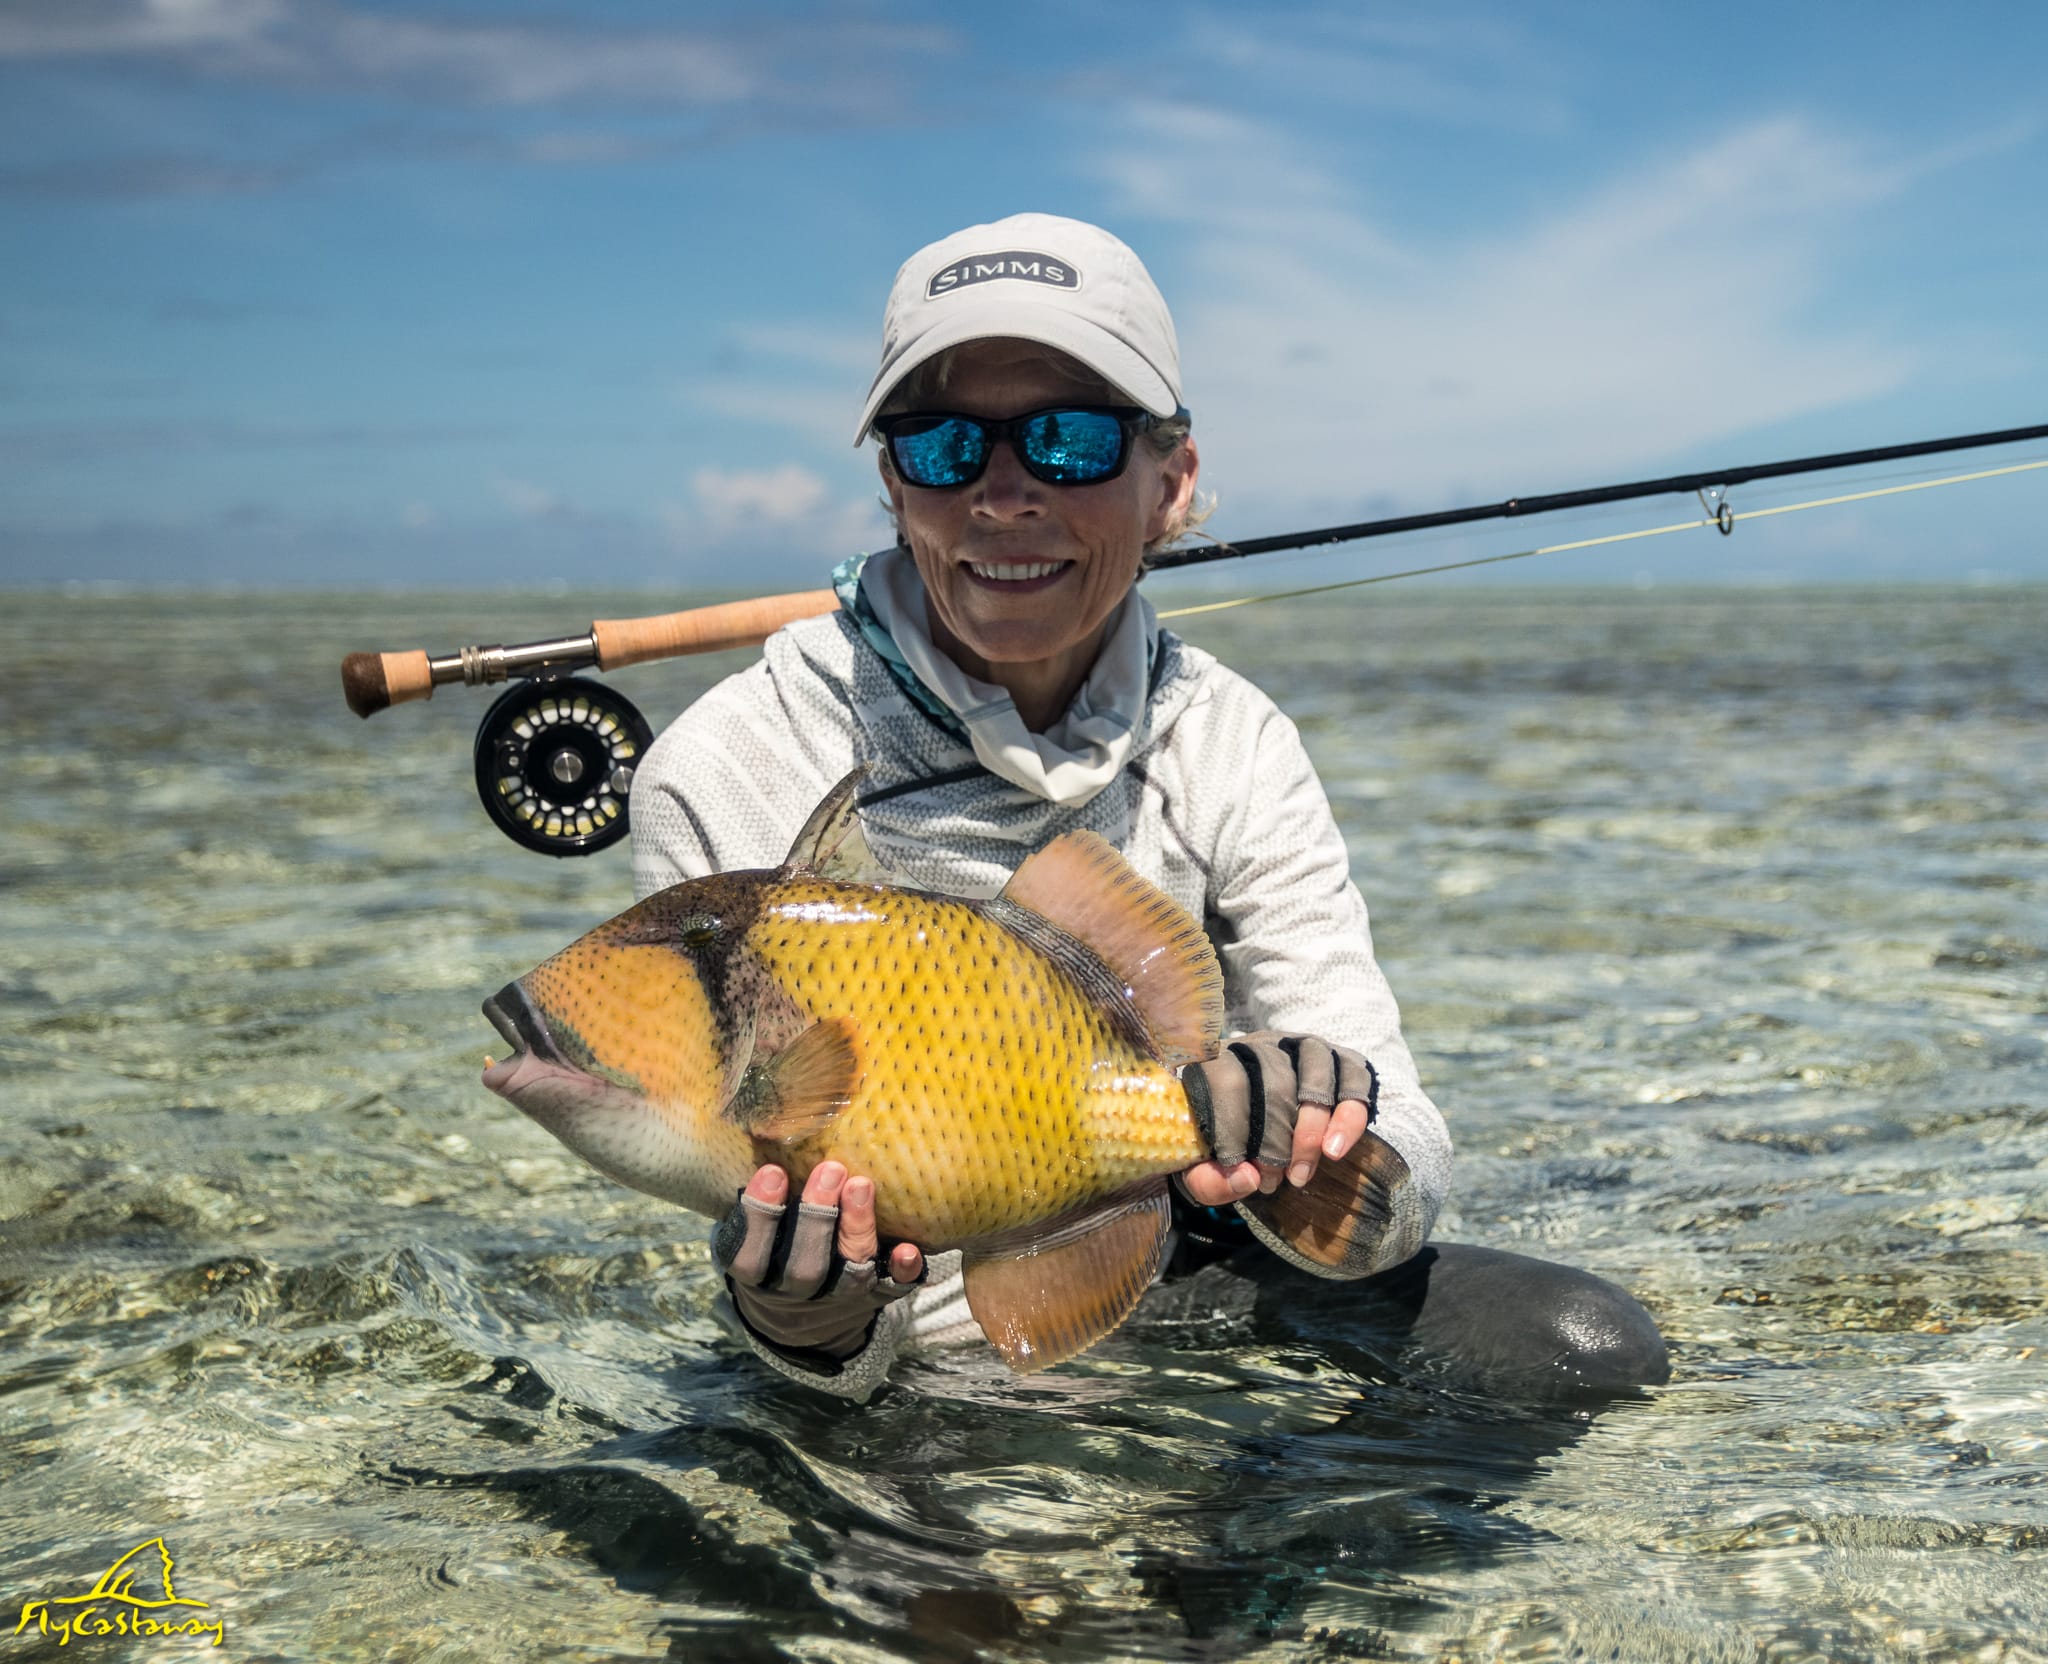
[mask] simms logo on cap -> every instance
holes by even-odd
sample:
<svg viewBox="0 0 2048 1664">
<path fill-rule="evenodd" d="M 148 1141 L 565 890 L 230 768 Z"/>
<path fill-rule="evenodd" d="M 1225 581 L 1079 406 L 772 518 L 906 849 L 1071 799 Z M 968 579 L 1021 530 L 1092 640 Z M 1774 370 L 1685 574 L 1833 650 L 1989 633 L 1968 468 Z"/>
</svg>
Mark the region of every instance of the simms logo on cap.
<svg viewBox="0 0 2048 1664">
<path fill-rule="evenodd" d="M 963 258 L 944 266 L 930 278 L 927 288 L 927 299 L 976 284 L 999 279 L 1019 279 L 1067 289 L 1078 289 L 1080 274 L 1070 265 L 1039 252 L 1012 250 Z"/>
</svg>

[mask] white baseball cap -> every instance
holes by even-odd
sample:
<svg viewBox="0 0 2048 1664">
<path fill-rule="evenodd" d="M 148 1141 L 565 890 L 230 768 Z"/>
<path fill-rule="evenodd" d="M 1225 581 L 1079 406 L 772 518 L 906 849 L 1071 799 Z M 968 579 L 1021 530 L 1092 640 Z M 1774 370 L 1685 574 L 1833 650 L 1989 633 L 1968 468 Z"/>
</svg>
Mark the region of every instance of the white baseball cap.
<svg viewBox="0 0 2048 1664">
<path fill-rule="evenodd" d="M 885 308 L 881 365 L 864 405 L 854 443 L 863 442 L 878 411 L 905 376 L 934 356 L 964 342 L 994 338 L 1025 339 L 1056 348 L 1087 366 L 1155 417 L 1171 417 L 1180 406 L 1180 374 L 1176 333 L 1163 298 L 1136 254 L 1114 235 L 1086 222 L 1044 214 L 1021 214 L 959 231 L 918 251 L 900 268 Z"/>
</svg>

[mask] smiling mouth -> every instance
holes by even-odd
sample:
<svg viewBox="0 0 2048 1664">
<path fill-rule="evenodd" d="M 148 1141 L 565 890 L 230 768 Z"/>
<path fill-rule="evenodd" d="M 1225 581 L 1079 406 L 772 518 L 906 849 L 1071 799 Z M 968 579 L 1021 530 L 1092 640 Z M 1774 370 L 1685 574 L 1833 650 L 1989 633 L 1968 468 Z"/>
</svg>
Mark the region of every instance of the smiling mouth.
<svg viewBox="0 0 2048 1664">
<path fill-rule="evenodd" d="M 970 561 L 965 563 L 965 569 L 980 582 L 1005 587 L 1023 587 L 1041 584 L 1056 578 L 1075 564 L 1071 561 L 1009 562 L 995 563 Z"/>
</svg>

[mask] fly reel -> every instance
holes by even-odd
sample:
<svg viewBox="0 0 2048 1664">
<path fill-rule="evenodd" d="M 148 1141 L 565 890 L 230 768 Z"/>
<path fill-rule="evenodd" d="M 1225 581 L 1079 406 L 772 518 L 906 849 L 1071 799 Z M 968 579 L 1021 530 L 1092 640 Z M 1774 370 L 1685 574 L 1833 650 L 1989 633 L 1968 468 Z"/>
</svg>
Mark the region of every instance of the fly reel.
<svg viewBox="0 0 2048 1664">
<path fill-rule="evenodd" d="M 495 701 L 479 727 L 474 749 L 475 782 L 484 807 L 496 826 L 524 848 L 559 857 L 589 855 L 618 841 L 629 832 L 629 799 L 634 773 L 653 737 L 647 721 L 630 702 L 603 684 L 572 676 L 544 676 L 516 682 Z"/>
</svg>

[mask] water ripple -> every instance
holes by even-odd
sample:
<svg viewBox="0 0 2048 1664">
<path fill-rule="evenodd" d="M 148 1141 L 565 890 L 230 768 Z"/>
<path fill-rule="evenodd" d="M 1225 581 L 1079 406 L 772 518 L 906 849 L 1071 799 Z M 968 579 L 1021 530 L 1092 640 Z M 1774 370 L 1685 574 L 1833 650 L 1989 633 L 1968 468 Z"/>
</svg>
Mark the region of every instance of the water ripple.
<svg viewBox="0 0 2048 1664">
<path fill-rule="evenodd" d="M 3 619 L 13 791 L 0 809 L 0 1515 L 23 1597 L 85 1588 L 114 1557 L 159 1532 L 247 1655 L 297 1659 L 675 1655 L 729 1659 L 2042 1659 L 2048 1616 L 2048 737 L 2048 594 L 1932 591 L 1696 596 L 1458 592 L 1215 617 L 1200 636 L 1293 712 L 1330 785 L 1417 1053 L 1461 1150 L 1447 1236 L 1568 1260 L 1630 1285 L 1666 1326 L 1679 1368 L 1671 1387 L 1595 1414 L 1464 1381 L 1351 1320 L 1341 1293 L 1197 1278 L 1074 1365 L 1023 1381 L 976 1353 L 927 1360 L 856 1412 L 758 1370 L 717 1321 L 702 1223 L 606 1185 L 477 1088 L 480 995 L 624 901 L 624 862 L 550 863 L 515 851 L 487 826 L 465 783 L 476 702 L 455 694 L 358 725 L 334 698 L 338 655 L 376 641 L 534 638 L 563 624 L 562 604 L 473 600 L 24 600 Z M 731 667 L 722 662 L 636 670 L 630 691 L 660 718 Z M 152 670 L 108 675 L 103 643 L 148 638 Z"/>
</svg>

